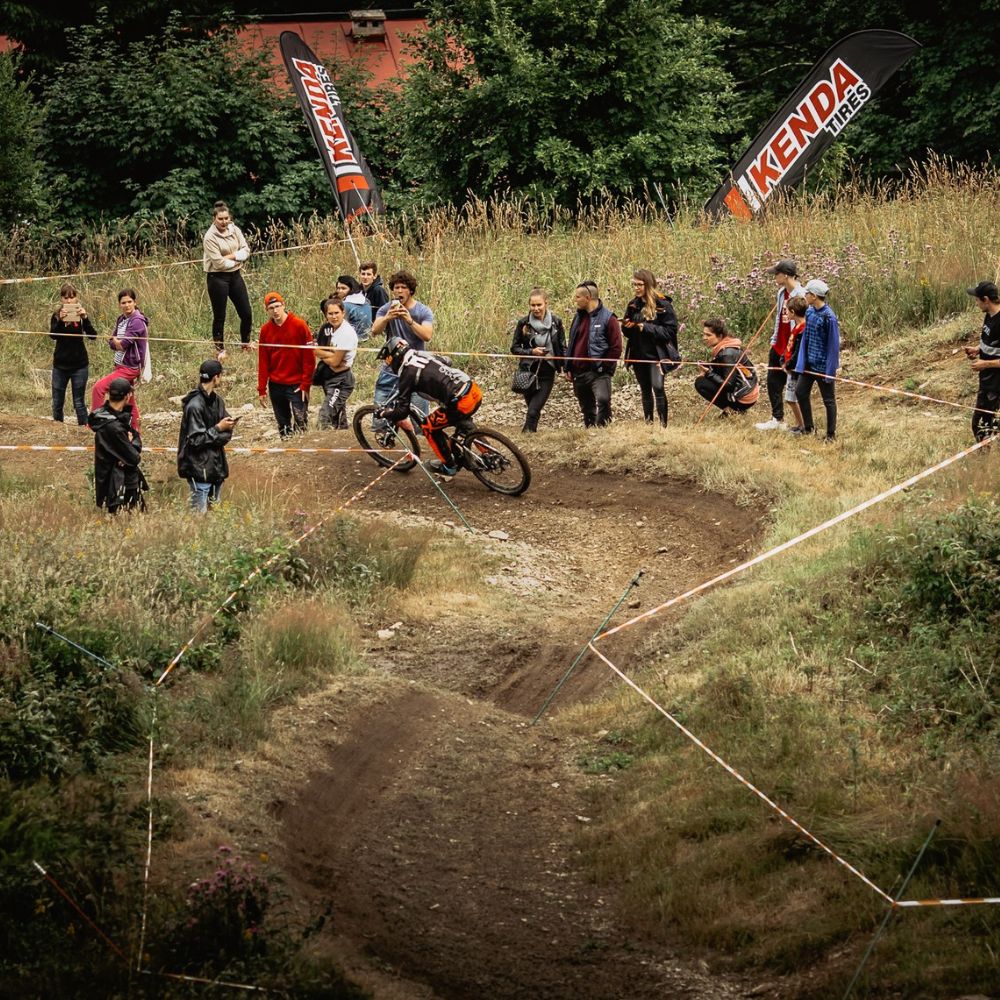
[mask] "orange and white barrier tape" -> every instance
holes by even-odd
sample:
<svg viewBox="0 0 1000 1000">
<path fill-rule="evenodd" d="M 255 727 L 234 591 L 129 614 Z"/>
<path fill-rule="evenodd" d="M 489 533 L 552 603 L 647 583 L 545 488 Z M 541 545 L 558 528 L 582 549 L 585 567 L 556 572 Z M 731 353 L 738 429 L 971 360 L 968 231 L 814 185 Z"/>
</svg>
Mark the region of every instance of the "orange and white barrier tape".
<svg viewBox="0 0 1000 1000">
<path fill-rule="evenodd" d="M 62 280 L 70 280 L 114 274 L 123 274 L 199 264 L 203 264 L 204 257 L 190 259 L 155 263 L 91 271 L 52 275 L 30 276 L 0 279 L 0 285 L 22 284 Z M 250 252 L 250 257 L 271 255 L 288 252 L 351 244 L 350 238 L 341 240 L 323 241 L 310 244 L 288 246 Z"/>
<path fill-rule="evenodd" d="M 682 734 L 792 826 L 889 903 L 893 902 L 892 897 L 851 864 L 834 851 L 791 816 L 710 748 L 613 663 L 591 642 L 588 647 L 622 680 L 678 729 Z"/>
<path fill-rule="evenodd" d="M 893 906 L 901 908 L 955 906 L 965 906 L 991 904 L 995 905 L 1000 904 L 1000 897 L 983 897 L 981 898 L 950 898 L 896 901 Z"/>
<path fill-rule="evenodd" d="M 301 448 L 253 446 L 225 447 L 226 455 L 275 454 L 289 453 L 298 454 L 369 454 L 377 452 L 381 454 L 400 452 L 405 449 L 366 449 L 358 447 L 336 448 L 305 447 Z M 93 446 L 77 445 L 52 445 L 0 444 L 0 451 L 54 452 L 91 453 L 95 450 Z M 143 454 L 176 454 L 177 448 L 166 446 L 143 446 Z"/>
<path fill-rule="evenodd" d="M 753 567 L 761 564 L 815 536 L 839 524 L 848 520 L 987 446 L 997 438 L 993 437 L 979 442 L 916 474 L 852 508 L 737 566 L 674 597 L 669 600 L 602 633 L 594 641 L 599 642 L 634 625 L 736 576 Z"/>
</svg>

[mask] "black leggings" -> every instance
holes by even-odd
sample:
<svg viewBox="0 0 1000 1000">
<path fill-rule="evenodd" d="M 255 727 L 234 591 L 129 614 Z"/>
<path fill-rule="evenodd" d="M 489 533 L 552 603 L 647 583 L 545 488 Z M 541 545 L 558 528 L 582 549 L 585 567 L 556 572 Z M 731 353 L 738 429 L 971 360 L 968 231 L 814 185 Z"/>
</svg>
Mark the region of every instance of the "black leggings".
<svg viewBox="0 0 1000 1000">
<path fill-rule="evenodd" d="M 221 350 L 223 346 L 227 301 L 232 300 L 240 320 L 240 339 L 243 344 L 249 343 L 252 324 L 252 310 L 246 286 L 240 270 L 222 272 L 208 272 L 207 277 L 207 287 L 213 315 L 212 330 L 212 338 L 217 348 Z"/>
<path fill-rule="evenodd" d="M 631 366 L 640 389 L 643 413 L 645 421 L 650 423 L 653 421 L 654 407 L 661 426 L 666 426 L 668 419 L 668 402 L 665 394 L 663 373 L 658 363 L 654 364 L 641 362 Z"/>
<path fill-rule="evenodd" d="M 547 378 L 539 378 L 535 389 L 526 397 L 527 409 L 523 430 L 533 432 L 537 431 L 537 427 L 542 410 L 548 399 L 554 384 L 554 376 Z"/>
<path fill-rule="evenodd" d="M 836 434 L 837 416 L 837 408 L 835 396 L 835 381 L 827 379 L 824 373 L 819 373 L 808 369 L 799 374 L 796 384 L 796 397 L 801 410 L 804 430 L 810 434 L 814 429 L 813 417 L 810 399 L 813 384 L 817 383 L 826 412 L 826 438 L 834 438 Z"/>
<path fill-rule="evenodd" d="M 996 418 L 1000 410 L 1000 387 L 993 387 L 992 390 L 981 385 L 975 404 L 977 411 L 990 411 L 988 412 L 974 412 L 972 419 L 972 430 L 976 441 L 982 441 L 994 434 L 1000 433 L 1000 421 Z"/>
<path fill-rule="evenodd" d="M 788 376 L 783 367 L 783 359 L 772 345 L 769 350 L 766 384 L 772 418 L 780 422 L 784 420 L 784 391 Z"/>
</svg>

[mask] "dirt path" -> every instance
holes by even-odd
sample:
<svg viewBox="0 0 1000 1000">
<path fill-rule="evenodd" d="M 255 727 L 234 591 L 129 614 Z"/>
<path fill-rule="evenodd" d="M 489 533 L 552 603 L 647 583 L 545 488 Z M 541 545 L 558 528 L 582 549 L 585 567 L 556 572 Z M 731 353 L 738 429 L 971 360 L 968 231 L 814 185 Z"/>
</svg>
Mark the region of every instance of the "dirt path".
<svg viewBox="0 0 1000 1000">
<path fill-rule="evenodd" d="M 359 708 L 340 728 L 347 736 L 315 763 L 308 780 L 280 810 L 284 864 L 304 892 L 334 907 L 336 932 L 403 980 L 424 984 L 435 997 L 720 997 L 745 995 L 744 984 L 710 975 L 700 966 L 635 938 L 617 920 L 613 889 L 590 885 L 575 846 L 589 779 L 576 763 L 580 747 L 528 721 L 638 569 L 646 570 L 636 597 L 642 608 L 660 602 L 744 556 L 757 528 L 730 502 L 675 482 L 649 482 L 547 467 L 535 458 L 536 483 L 523 499 L 497 501 L 470 478 L 453 482 L 448 492 L 479 532 L 504 531 L 508 540 L 481 540 L 502 564 L 484 583 L 498 594 L 497 609 L 514 598 L 513 615 L 442 607 L 427 621 L 404 619 L 391 640 L 372 642 L 369 662 L 385 676 L 410 681 L 376 708 Z M 423 476 L 396 476 L 366 505 L 421 524 L 434 519 L 456 520 Z M 556 707 L 592 697 L 609 683 L 608 673 L 591 662 L 561 691 Z M 608 644 L 609 655 L 628 658 L 648 640 L 649 629 L 636 629 Z M 353 470 L 359 481 L 371 472 L 364 463 Z"/>
</svg>

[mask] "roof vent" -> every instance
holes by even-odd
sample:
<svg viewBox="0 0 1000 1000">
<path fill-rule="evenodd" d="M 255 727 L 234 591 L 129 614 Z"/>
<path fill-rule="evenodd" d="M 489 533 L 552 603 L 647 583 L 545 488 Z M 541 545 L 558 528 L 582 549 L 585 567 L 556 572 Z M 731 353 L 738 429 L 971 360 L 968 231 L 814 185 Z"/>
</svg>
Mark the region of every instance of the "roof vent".
<svg viewBox="0 0 1000 1000">
<path fill-rule="evenodd" d="M 358 41 L 375 40 L 381 40 L 385 38 L 385 25 L 386 15 L 383 9 L 369 9 L 367 10 L 353 10 L 349 12 L 352 23 L 351 36 Z"/>
</svg>

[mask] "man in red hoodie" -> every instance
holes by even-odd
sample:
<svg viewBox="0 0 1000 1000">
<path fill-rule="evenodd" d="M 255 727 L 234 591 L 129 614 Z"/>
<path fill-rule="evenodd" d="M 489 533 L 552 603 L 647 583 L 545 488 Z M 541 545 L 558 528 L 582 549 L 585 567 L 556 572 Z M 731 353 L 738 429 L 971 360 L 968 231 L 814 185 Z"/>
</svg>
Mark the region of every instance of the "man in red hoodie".
<svg viewBox="0 0 1000 1000">
<path fill-rule="evenodd" d="M 315 364 L 312 333 L 305 321 L 293 313 L 287 311 L 282 296 L 276 292 L 268 292 L 263 299 L 269 319 L 261 326 L 258 356 L 258 394 L 262 405 L 266 405 L 269 396 L 281 438 L 306 430 L 308 418 L 308 401 Z"/>
</svg>

